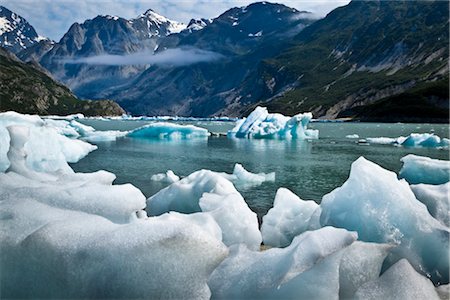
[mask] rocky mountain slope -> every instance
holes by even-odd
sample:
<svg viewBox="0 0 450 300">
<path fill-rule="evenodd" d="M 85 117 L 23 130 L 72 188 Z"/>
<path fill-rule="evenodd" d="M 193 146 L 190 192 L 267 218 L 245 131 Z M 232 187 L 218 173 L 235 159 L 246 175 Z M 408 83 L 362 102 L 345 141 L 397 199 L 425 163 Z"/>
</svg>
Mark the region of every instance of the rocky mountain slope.
<svg viewBox="0 0 450 300">
<path fill-rule="evenodd" d="M 43 42 L 28 47 L 17 55 L 24 60 L 37 60 L 56 78 L 71 87 L 78 96 L 92 99 L 107 98 L 116 100 L 129 112 L 134 114 L 204 116 L 219 115 L 238 116 L 245 115 L 257 105 L 268 106 L 271 111 L 293 114 L 303 111 L 312 111 L 316 117 L 329 118 L 349 117 L 363 120 L 382 119 L 386 121 L 406 121 L 410 120 L 448 121 L 449 10 L 447 1 L 354 1 L 329 13 L 325 18 L 315 21 L 308 12 L 301 12 L 283 5 L 263 2 L 230 9 L 214 19 L 191 20 L 187 26 L 167 19 L 150 10 L 131 20 L 113 16 L 99 16 L 82 24 L 75 23 L 57 44 Z M 414 111 L 425 111 L 422 116 Z M 158 63 L 163 57 L 165 63 Z M 135 60 L 144 57 L 144 61 Z"/>
<path fill-rule="evenodd" d="M 204 21 L 200 30 L 186 30 L 174 35 L 169 36 L 161 41 L 156 53 L 160 53 L 168 49 L 203 49 L 220 55 L 220 59 L 213 61 L 182 66 L 152 65 L 136 78 L 125 85 L 104 90 L 101 96 L 115 99 L 128 110 L 135 114 L 148 114 L 152 115 L 163 114 L 205 116 L 218 114 L 223 108 L 231 106 L 239 96 L 235 91 L 250 74 L 256 71 L 259 63 L 264 59 L 269 58 L 278 53 L 285 47 L 288 40 L 297 34 L 312 22 L 310 13 L 298 11 L 280 4 L 262 3 L 257 3 L 244 7 L 231 9 L 209 22 Z"/>
<path fill-rule="evenodd" d="M 315 23 L 300 33 L 293 41 L 294 45 L 273 59 L 264 61 L 260 67 L 260 71 L 251 82 L 251 87 L 241 87 L 242 91 L 252 88 L 261 91 L 259 97 L 253 99 L 258 103 L 263 103 L 273 110 L 288 113 L 300 111 L 313 111 L 315 115 L 330 118 L 362 115 L 364 110 L 373 108 L 372 104 L 382 99 L 396 100 L 393 96 L 405 93 L 420 86 L 426 87 L 428 82 L 440 81 L 446 88 L 447 92 L 428 96 L 436 100 L 425 102 L 420 106 L 427 109 L 430 105 L 448 117 L 448 110 L 443 109 L 446 103 L 448 108 L 449 16 L 448 3 L 440 1 L 355 1 L 344 7 L 334 10 L 325 18 Z M 292 90 L 276 95 L 287 86 L 295 86 Z M 274 82 L 274 90 L 267 87 L 267 82 Z M 396 115 L 390 114 L 393 121 L 397 120 Z M 352 115 L 351 111 L 358 111 L 357 115 Z M 385 109 L 392 107 L 384 105 Z"/>
<path fill-rule="evenodd" d="M 25 49 L 42 41 L 49 41 L 48 38 L 43 37 L 38 35 L 33 27 L 23 18 L 17 14 L 2 6 L 0 6 L 0 45 L 16 54 Z"/>
<path fill-rule="evenodd" d="M 107 65 L 77 63 L 77 59 L 106 54 L 113 55 L 123 55 L 140 52 L 148 52 L 150 56 L 161 38 L 184 29 L 185 25 L 168 19 L 158 14 L 151 9 L 133 19 L 129 20 L 115 16 L 98 16 L 81 24 L 74 23 L 60 41 L 53 46 L 40 60 L 41 64 L 50 71 L 59 80 L 70 86 L 78 96 L 88 98 L 100 98 L 99 94 L 106 88 L 120 85 L 146 69 L 145 65 Z"/>
<path fill-rule="evenodd" d="M 123 109 L 116 103 L 110 100 L 96 101 L 83 101 L 78 99 L 68 88 L 61 84 L 56 82 L 39 68 L 41 67 L 31 64 L 26 64 L 22 62 L 13 54 L 5 49 L 0 47 L 0 111 L 14 110 L 15 112 L 45 115 L 49 114 L 64 115 L 78 113 L 82 113 L 88 116 L 103 115 L 119 115 L 124 113 Z"/>
</svg>

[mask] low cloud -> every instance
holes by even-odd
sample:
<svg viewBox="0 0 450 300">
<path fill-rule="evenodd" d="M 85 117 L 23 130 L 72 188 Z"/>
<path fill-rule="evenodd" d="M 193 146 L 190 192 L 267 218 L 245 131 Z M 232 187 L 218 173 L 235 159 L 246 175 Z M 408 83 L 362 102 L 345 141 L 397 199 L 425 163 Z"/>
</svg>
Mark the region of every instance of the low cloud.
<svg viewBox="0 0 450 300">
<path fill-rule="evenodd" d="M 182 66 L 205 62 L 215 61 L 223 58 L 223 55 L 215 52 L 194 48 L 176 48 L 172 49 L 169 49 L 155 54 L 147 52 L 140 52 L 124 55 L 112 55 L 106 54 L 102 55 L 63 60 L 64 63 L 73 64 L 107 65 L 113 66 L 136 65 L 148 65 L 171 66 Z"/>
</svg>

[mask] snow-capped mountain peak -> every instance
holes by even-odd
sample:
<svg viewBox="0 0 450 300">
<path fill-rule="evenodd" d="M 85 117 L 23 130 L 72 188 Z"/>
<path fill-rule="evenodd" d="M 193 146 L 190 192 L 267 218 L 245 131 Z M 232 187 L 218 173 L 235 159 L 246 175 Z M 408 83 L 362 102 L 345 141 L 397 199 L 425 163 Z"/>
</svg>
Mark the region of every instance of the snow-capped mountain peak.
<svg viewBox="0 0 450 300">
<path fill-rule="evenodd" d="M 145 22 L 147 26 L 148 31 L 153 35 L 169 35 L 174 33 L 178 33 L 183 30 L 187 27 L 185 24 L 175 21 L 169 19 L 159 14 L 152 9 L 148 9 L 146 12 L 138 16 L 136 19 L 132 20 L 133 22 L 141 20 Z"/>
<path fill-rule="evenodd" d="M 43 40 L 48 40 L 48 38 L 38 35 L 35 30 L 24 18 L 4 7 L 0 5 L 0 45 L 6 48 L 15 53 L 17 53 Z"/>
</svg>

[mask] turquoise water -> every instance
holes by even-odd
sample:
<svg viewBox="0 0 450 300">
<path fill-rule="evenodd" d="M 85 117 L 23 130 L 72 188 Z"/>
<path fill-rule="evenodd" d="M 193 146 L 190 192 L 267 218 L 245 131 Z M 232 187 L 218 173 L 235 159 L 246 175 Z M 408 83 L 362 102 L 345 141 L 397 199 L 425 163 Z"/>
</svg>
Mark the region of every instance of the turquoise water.
<svg viewBox="0 0 450 300">
<path fill-rule="evenodd" d="M 386 124 L 364 123 L 312 123 L 309 128 L 320 129 L 319 140 L 305 141 L 258 140 L 232 139 L 222 136 L 212 136 L 207 139 L 168 141 L 121 138 L 114 142 L 97 143 L 98 149 L 76 164 L 71 165 L 76 172 L 90 172 L 102 169 L 115 173 L 117 177 L 116 183 L 131 183 L 140 189 L 148 197 L 164 188 L 166 184 L 150 181 L 151 175 L 164 172 L 171 168 L 179 176 L 186 176 L 195 171 L 201 169 L 232 173 L 234 163 L 240 163 L 248 170 L 255 173 L 264 172 L 276 172 L 276 182 L 267 182 L 257 187 L 245 188 L 240 191 L 253 211 L 260 217 L 271 208 L 276 191 L 280 187 L 288 188 L 305 200 L 314 200 L 319 203 L 322 196 L 339 186 L 347 179 L 352 162 L 361 156 L 397 173 L 401 167 L 400 158 L 410 153 L 440 159 L 449 160 L 449 151 L 436 149 L 395 147 L 391 145 L 358 145 L 354 139 L 345 138 L 346 135 L 357 134 L 362 138 L 369 137 L 395 137 L 408 135 L 413 132 L 422 133 L 433 131 L 439 136 L 449 138 L 449 126 L 440 124 Z M 82 123 L 92 126 L 98 130 L 130 130 L 149 123 L 144 121 L 117 121 L 81 120 Z M 177 122 L 181 124 L 193 124 L 217 133 L 224 133 L 235 124 L 231 122 Z"/>
</svg>

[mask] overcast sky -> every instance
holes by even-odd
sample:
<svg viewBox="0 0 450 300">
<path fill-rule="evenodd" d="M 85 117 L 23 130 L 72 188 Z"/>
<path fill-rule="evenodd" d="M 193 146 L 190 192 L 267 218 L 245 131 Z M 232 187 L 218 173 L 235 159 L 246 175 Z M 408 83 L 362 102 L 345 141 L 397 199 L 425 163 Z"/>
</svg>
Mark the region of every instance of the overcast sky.
<svg viewBox="0 0 450 300">
<path fill-rule="evenodd" d="M 74 22 L 82 23 L 87 19 L 91 19 L 98 15 L 117 15 L 128 19 L 133 18 L 151 8 L 160 14 L 165 16 L 170 19 L 186 23 L 192 18 L 212 18 L 217 16 L 229 8 L 237 6 L 243 6 L 258 1 L 234 0 L 162 0 L 158 1 L 152 0 L 0 0 L 2 5 L 24 17 L 36 30 L 41 35 L 46 36 L 58 41 Z M 297 9 L 310 11 L 321 17 L 324 16 L 334 8 L 347 4 L 350 0 L 318 0 L 314 1 L 310 0 L 281 0 L 272 2 L 278 2 Z"/>
</svg>

